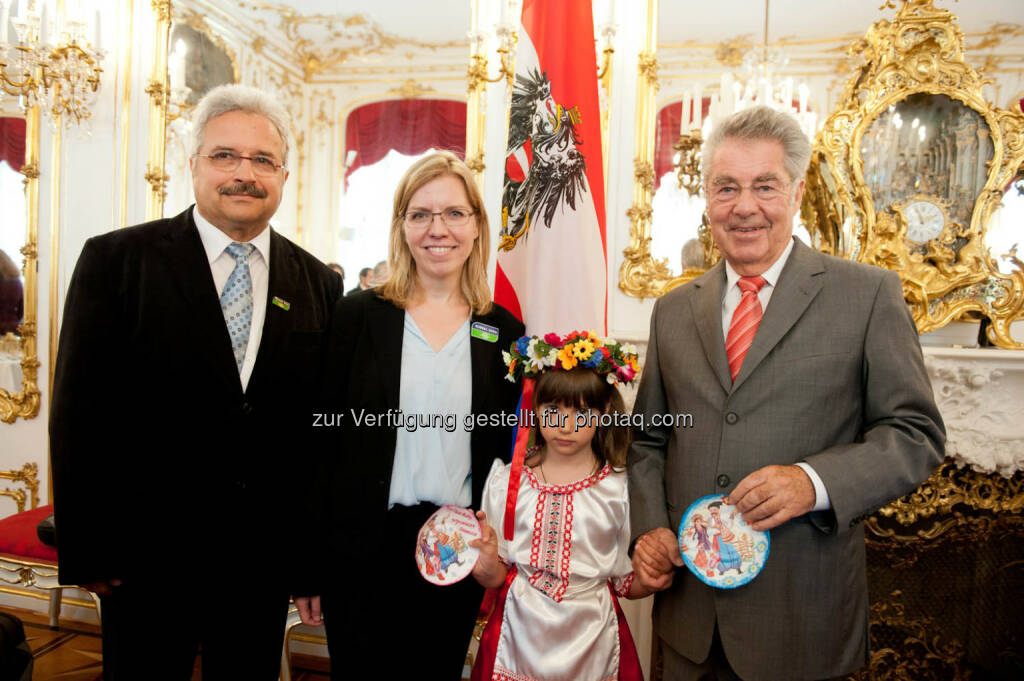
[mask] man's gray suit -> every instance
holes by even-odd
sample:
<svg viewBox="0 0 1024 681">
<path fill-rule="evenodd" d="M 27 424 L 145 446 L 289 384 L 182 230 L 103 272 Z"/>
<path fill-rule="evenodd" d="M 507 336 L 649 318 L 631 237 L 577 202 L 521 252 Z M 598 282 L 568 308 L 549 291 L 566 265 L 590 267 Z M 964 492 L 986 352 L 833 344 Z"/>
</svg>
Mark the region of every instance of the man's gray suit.
<svg viewBox="0 0 1024 681">
<path fill-rule="evenodd" d="M 659 526 L 676 530 L 689 503 L 704 495 L 729 492 L 748 474 L 767 465 L 806 462 L 822 477 L 833 510 L 799 516 L 771 531 L 771 551 L 763 571 L 750 583 L 732 591 L 705 586 L 685 569 L 678 571 L 672 588 L 655 596 L 654 623 L 657 636 L 696 663 L 706 659 L 717 619 L 726 658 L 742 679 L 820 679 L 839 675 L 863 666 L 867 657 L 868 600 L 862 520 L 881 506 L 917 487 L 943 459 L 944 430 L 925 370 L 915 326 L 902 298 L 899 278 L 891 272 L 823 255 L 796 241 L 735 382 L 730 379 L 722 327 L 722 303 L 727 274 L 722 261 L 698 279 L 665 295 L 655 305 L 646 360 L 634 413 L 692 413 L 693 427 L 676 429 L 645 427 L 637 430 L 629 461 L 632 540 Z"/>
</svg>

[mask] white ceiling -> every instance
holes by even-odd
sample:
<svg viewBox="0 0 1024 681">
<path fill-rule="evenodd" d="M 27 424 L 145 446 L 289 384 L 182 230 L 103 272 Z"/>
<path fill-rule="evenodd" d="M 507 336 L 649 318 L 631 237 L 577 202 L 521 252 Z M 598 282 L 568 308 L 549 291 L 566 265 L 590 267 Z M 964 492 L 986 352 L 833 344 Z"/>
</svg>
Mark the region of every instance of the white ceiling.
<svg viewBox="0 0 1024 681">
<path fill-rule="evenodd" d="M 465 72 L 471 9 L 470 0 L 227 0 L 193 0 L 217 8 L 222 18 L 248 27 L 298 66 L 314 56 L 320 64 L 314 78 L 343 76 L 349 70 L 363 71 L 379 66 L 406 65 L 414 69 L 429 63 L 448 70 Z M 733 40 L 751 46 L 761 43 L 765 24 L 765 0 L 659 0 L 658 53 L 678 68 L 689 69 L 693 61 L 681 55 L 671 56 L 672 51 L 709 51 L 722 42 Z M 782 43 L 807 54 L 834 55 L 837 61 L 850 41 L 861 37 L 873 22 L 895 16 L 896 9 L 882 7 L 886 0 L 769 0 L 769 44 Z M 968 52 L 974 47 L 1013 53 L 1024 63 L 1024 0 L 935 0 L 937 7 L 953 10 L 967 39 Z M 596 25 L 607 21 L 609 0 L 593 0 Z M 1002 26 L 998 46 L 982 45 L 985 35 Z M 617 0 L 620 17 L 624 6 L 632 8 L 639 0 Z M 887 0 L 895 6 L 900 0 Z"/>
</svg>

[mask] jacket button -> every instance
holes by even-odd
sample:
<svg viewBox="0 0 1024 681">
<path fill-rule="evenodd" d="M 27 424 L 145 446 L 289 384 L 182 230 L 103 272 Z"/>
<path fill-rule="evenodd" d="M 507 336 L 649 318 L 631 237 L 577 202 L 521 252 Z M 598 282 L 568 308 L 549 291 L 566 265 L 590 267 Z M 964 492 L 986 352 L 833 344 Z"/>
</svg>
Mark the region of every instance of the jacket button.
<svg viewBox="0 0 1024 681">
<path fill-rule="evenodd" d="M 732 425 L 738 422 L 739 416 L 734 412 L 728 412 L 725 417 L 726 424 Z"/>
<path fill-rule="evenodd" d="M 730 483 L 730 479 L 728 475 L 722 474 L 717 477 L 717 484 L 723 488 L 727 487 Z"/>
<path fill-rule="evenodd" d="M 241 407 L 243 414 L 248 415 L 253 413 L 254 409 L 250 403 L 244 402 Z"/>
</svg>

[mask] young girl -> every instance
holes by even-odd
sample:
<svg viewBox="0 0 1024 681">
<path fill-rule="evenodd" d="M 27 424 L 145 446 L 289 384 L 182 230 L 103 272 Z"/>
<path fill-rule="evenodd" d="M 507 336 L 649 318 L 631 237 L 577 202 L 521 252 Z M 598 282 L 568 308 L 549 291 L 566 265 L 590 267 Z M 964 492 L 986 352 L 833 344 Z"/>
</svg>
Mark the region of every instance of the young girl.
<svg viewBox="0 0 1024 681">
<path fill-rule="evenodd" d="M 525 465 L 494 463 L 483 492 L 482 511 L 478 512 L 484 536 L 473 544 L 482 550 L 473 574 L 484 587 L 501 589 L 484 633 L 473 673 L 474 681 L 506 680 L 583 681 L 642 679 L 636 651 L 615 595 L 638 599 L 648 594 L 634 581 L 627 549 L 629 538 L 629 508 L 624 464 L 629 437 L 628 427 L 613 424 L 615 415 L 625 413 L 615 382 L 634 380 L 637 356 L 614 341 L 583 332 L 562 339 L 554 335 L 521 338 L 505 356 L 510 378 L 525 375 L 523 411 L 528 410 L 529 380 L 536 377 L 533 396 L 535 446 L 524 453 L 525 437 L 517 438 L 517 455 L 525 458 Z"/>
</svg>

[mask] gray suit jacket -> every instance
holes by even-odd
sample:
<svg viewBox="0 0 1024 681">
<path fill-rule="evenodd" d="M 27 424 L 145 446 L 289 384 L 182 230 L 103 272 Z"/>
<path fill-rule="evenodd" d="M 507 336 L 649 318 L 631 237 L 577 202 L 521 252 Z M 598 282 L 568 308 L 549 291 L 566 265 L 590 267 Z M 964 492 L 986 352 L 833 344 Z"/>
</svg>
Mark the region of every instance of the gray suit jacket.
<svg viewBox="0 0 1024 681">
<path fill-rule="evenodd" d="M 637 430 L 628 461 L 633 539 L 657 526 L 676 530 L 689 503 L 704 495 L 730 492 L 744 476 L 766 465 L 808 462 L 820 476 L 831 498 L 832 511 L 807 514 L 771 531 L 771 553 L 762 572 L 752 582 L 733 590 L 711 589 L 684 569 L 677 572 L 673 587 L 655 597 L 654 626 L 660 638 L 697 663 L 707 657 L 716 620 L 729 663 L 743 679 L 818 679 L 840 675 L 862 666 L 867 658 L 868 600 L 862 520 L 878 508 L 917 487 L 944 458 L 944 430 L 923 362 L 916 329 L 902 298 L 899 278 L 895 273 L 819 254 L 796 241 L 735 383 L 730 380 L 722 330 L 722 302 L 726 278 L 723 262 L 698 279 L 661 297 L 653 311 L 648 351 L 634 413 L 691 413 L 693 428 L 657 428 L 647 425 Z"/>
</svg>

